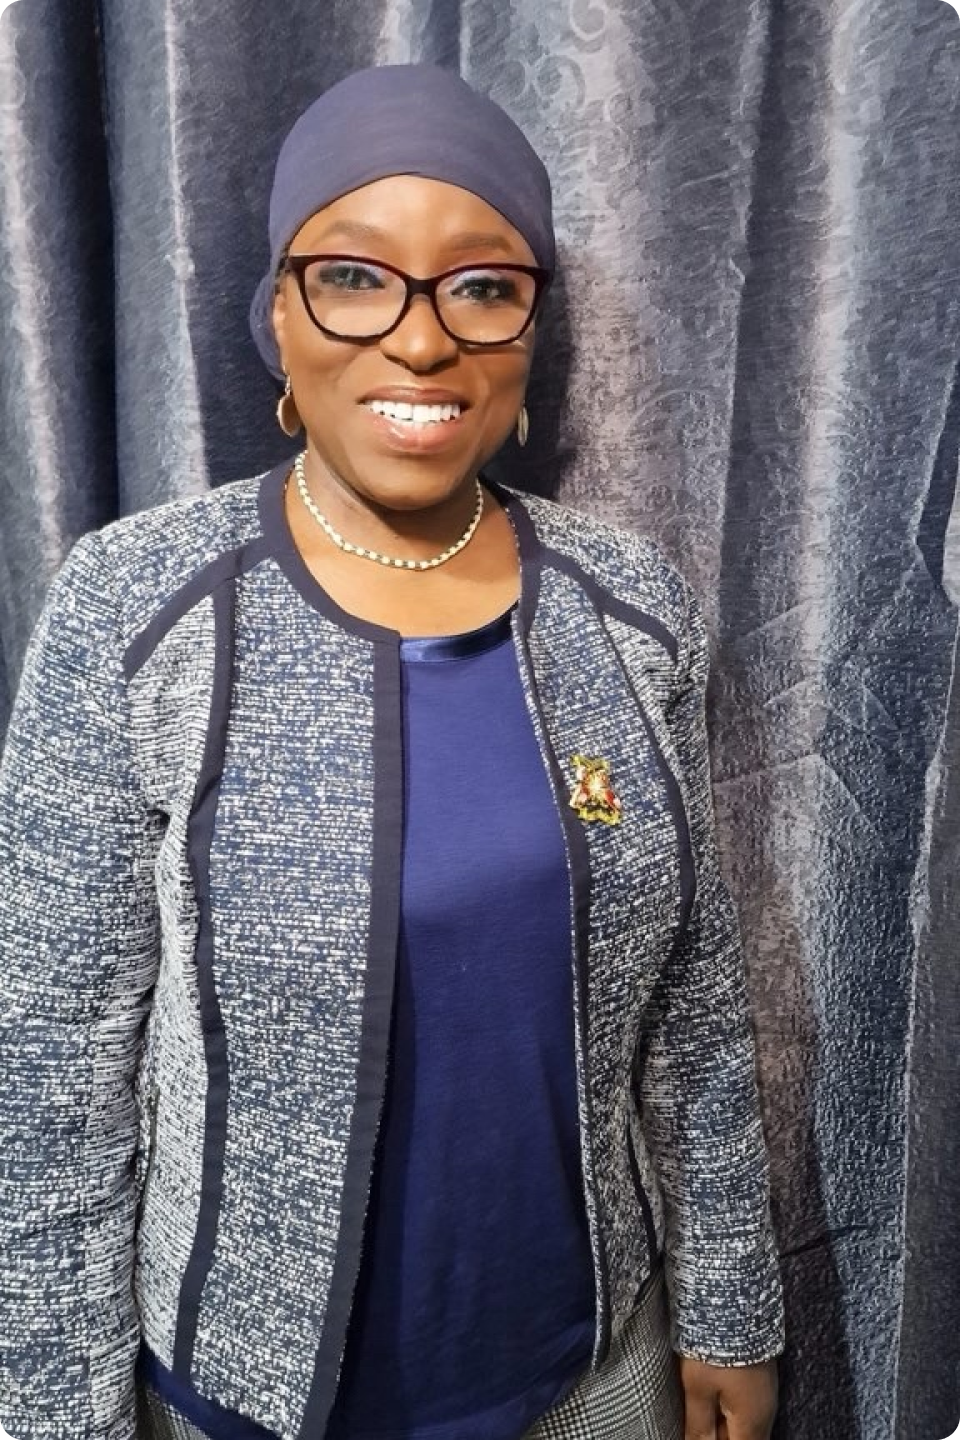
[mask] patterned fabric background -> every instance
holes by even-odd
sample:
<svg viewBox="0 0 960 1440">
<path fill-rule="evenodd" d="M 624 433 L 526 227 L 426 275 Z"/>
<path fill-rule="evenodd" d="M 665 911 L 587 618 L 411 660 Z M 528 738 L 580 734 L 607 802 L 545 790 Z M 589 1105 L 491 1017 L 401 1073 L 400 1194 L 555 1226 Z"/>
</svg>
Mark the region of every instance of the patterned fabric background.
<svg viewBox="0 0 960 1440">
<path fill-rule="evenodd" d="M 29 632 L 51 576 L 74 537 L 119 515 L 260 470 L 290 448 L 272 421 L 276 394 L 246 334 L 247 302 L 266 259 L 265 220 L 271 165 L 284 130 L 319 90 L 360 64 L 424 58 L 457 68 L 511 110 L 546 158 L 555 183 L 562 269 L 541 334 L 531 399 L 531 446 L 502 454 L 498 477 L 654 535 L 700 589 L 716 643 L 713 713 L 716 792 L 726 867 L 742 911 L 789 1310 L 778 1440 L 940 1440 L 960 1417 L 960 694 L 955 677 L 960 569 L 960 14 L 940 0 L 308 0 L 17 0 L 0 18 L 0 724 L 5 719 Z"/>
</svg>

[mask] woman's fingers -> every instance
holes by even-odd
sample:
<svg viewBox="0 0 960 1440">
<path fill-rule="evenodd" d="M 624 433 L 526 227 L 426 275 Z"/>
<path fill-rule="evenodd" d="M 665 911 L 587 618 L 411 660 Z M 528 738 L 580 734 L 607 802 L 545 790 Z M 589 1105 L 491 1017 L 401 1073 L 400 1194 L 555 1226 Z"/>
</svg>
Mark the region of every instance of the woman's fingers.
<svg viewBox="0 0 960 1440">
<path fill-rule="evenodd" d="M 777 1405 L 778 1385 L 776 1361 L 741 1367 L 715 1366 L 681 1355 L 680 1372 L 685 1404 L 684 1440 L 769 1440 Z"/>
</svg>

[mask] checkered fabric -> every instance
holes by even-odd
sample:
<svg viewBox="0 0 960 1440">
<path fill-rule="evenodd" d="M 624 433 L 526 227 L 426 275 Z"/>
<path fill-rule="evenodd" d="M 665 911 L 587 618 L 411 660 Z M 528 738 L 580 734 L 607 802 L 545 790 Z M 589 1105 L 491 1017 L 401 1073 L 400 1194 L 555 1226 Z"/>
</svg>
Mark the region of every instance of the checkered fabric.
<svg viewBox="0 0 960 1440">
<path fill-rule="evenodd" d="M 682 1440 L 684 1410 L 678 1363 L 670 1344 L 669 1314 L 662 1263 L 649 1282 L 638 1306 L 611 1347 L 609 1358 L 601 1370 L 586 1376 L 567 1397 L 547 1413 L 526 1434 L 522 1440 Z"/>
<path fill-rule="evenodd" d="M 148 1383 L 137 1380 L 137 1440 L 208 1440 L 207 1436 L 161 1398 Z"/>
</svg>

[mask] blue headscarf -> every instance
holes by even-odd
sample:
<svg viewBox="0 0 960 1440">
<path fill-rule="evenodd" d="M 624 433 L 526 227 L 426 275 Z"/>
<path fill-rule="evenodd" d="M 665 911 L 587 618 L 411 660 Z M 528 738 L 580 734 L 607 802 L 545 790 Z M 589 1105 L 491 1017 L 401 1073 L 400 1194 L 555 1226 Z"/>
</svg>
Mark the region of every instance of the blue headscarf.
<svg viewBox="0 0 960 1440">
<path fill-rule="evenodd" d="M 255 294 L 250 313 L 251 331 L 264 362 L 278 379 L 283 374 L 271 320 L 276 272 L 290 240 L 311 215 L 352 190 L 388 176 L 407 174 L 448 182 L 470 191 L 498 210 L 526 239 L 539 265 L 553 272 L 555 261 L 550 180 L 542 162 L 518 126 L 496 103 L 474 90 L 456 73 L 426 64 L 376 66 L 352 73 L 329 89 L 299 117 L 284 141 L 276 165 L 269 215 L 270 265 Z"/>
</svg>

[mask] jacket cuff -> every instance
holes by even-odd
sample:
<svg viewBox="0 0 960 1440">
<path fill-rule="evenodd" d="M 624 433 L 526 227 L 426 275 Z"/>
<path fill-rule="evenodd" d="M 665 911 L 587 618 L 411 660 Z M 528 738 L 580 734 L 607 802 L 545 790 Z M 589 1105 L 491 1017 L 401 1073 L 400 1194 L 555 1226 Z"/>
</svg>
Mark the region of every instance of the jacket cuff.
<svg viewBox="0 0 960 1440">
<path fill-rule="evenodd" d="M 771 1243 L 736 1253 L 734 1247 L 725 1246 L 723 1264 L 699 1263 L 695 1268 L 675 1261 L 668 1253 L 664 1261 L 670 1302 L 672 1348 L 676 1353 L 718 1366 L 748 1366 L 775 1358 L 785 1350 L 785 1319 L 781 1278 L 776 1252 Z"/>
</svg>

